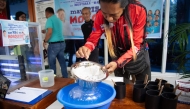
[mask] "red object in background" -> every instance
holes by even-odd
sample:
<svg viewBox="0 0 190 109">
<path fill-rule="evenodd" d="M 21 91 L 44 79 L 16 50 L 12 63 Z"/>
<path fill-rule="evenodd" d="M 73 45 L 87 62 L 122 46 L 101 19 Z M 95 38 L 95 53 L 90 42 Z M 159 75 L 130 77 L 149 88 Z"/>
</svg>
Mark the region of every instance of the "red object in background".
<svg viewBox="0 0 190 109">
<path fill-rule="evenodd" d="M 4 9 L 1 13 L 0 11 L 0 19 L 8 19 L 7 14 L 5 10 Z"/>
<path fill-rule="evenodd" d="M 3 43 L 2 34 L 2 28 L 0 23 L 0 47 L 3 47 Z"/>
<path fill-rule="evenodd" d="M 0 14 L 0 19 L 8 19 L 7 15 L 5 10 L 3 10 Z M 2 28 L 0 23 L 0 47 L 3 47 L 3 43 L 2 34 Z"/>
</svg>

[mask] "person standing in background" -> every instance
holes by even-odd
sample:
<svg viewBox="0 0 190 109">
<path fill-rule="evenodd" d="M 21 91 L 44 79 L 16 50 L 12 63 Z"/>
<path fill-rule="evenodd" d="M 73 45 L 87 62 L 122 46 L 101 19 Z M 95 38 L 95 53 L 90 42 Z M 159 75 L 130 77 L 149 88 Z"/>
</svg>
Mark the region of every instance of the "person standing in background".
<svg viewBox="0 0 190 109">
<path fill-rule="evenodd" d="M 19 12 L 16 12 L 15 16 L 15 20 L 22 21 L 26 21 L 26 14 L 23 12 L 21 11 L 17 11 Z"/>
<path fill-rule="evenodd" d="M 47 9 L 46 7 L 45 14 L 47 19 L 45 27 L 46 29 L 46 33 L 43 45 L 45 49 L 46 47 L 46 43 L 49 43 L 48 50 L 47 48 L 48 54 L 48 61 L 50 69 L 52 69 L 54 70 L 54 74 L 56 74 L 56 58 L 57 58 L 61 67 L 62 76 L 65 78 L 69 77 L 68 76 L 65 60 L 64 56 L 64 52 L 65 46 L 63 34 L 62 29 L 63 31 L 63 26 L 60 19 L 55 15 L 54 16 L 54 12 L 53 8 L 49 7 Z"/>
<path fill-rule="evenodd" d="M 28 37 L 25 37 L 25 41 L 30 41 L 30 44 L 20 45 L 14 46 L 13 51 L 14 49 L 14 55 L 23 55 L 26 63 L 27 63 L 26 68 L 29 71 L 33 71 L 35 72 L 41 70 L 40 65 L 41 64 L 31 64 L 31 60 L 28 58 L 33 57 L 38 58 L 40 57 L 39 46 L 37 34 L 37 31 L 35 27 L 29 27 L 29 36 L 24 34 L 24 32 L 22 32 L 23 35 Z M 22 12 L 23 11 L 19 11 L 17 12 L 16 12 L 15 16 L 15 20 L 20 21 L 26 21 L 26 13 Z M 36 60 L 37 63 L 41 61 L 37 60 Z"/>
<path fill-rule="evenodd" d="M 18 46 L 14 46 L 13 51 L 14 49 L 14 55 L 24 55 L 24 59 L 25 57 L 26 59 L 25 52 L 28 48 L 27 46 L 23 45 L 16 45 Z M 15 16 L 15 20 L 20 21 L 26 21 L 26 14 L 24 12 L 20 11 L 19 11 L 17 12 L 16 12 Z"/>
<path fill-rule="evenodd" d="M 84 42 L 86 43 L 87 42 L 87 38 L 89 37 L 91 33 L 93 28 L 93 25 L 94 21 L 89 17 L 91 17 L 91 13 L 90 8 L 86 7 L 85 6 L 82 10 L 82 16 L 85 21 L 85 22 L 86 23 L 82 24 L 81 29 L 83 33 L 84 37 Z M 90 55 L 88 60 L 90 61 L 97 62 L 98 64 L 99 60 L 98 58 L 99 56 L 99 51 L 98 47 L 94 47 L 96 48 L 91 52 L 91 55 Z"/>
</svg>

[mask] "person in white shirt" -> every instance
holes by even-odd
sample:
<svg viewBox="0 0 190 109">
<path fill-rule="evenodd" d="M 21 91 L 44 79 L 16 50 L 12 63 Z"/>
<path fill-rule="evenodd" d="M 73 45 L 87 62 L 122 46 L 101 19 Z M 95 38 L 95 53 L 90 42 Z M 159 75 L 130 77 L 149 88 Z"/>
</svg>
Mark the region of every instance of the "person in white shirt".
<svg viewBox="0 0 190 109">
<path fill-rule="evenodd" d="M 71 24 L 70 25 L 69 20 L 68 22 L 65 18 L 65 15 L 66 17 L 64 9 L 61 8 L 57 10 L 58 19 L 59 17 L 60 19 L 63 23 L 63 35 L 66 36 L 74 36 L 74 35 Z"/>
</svg>

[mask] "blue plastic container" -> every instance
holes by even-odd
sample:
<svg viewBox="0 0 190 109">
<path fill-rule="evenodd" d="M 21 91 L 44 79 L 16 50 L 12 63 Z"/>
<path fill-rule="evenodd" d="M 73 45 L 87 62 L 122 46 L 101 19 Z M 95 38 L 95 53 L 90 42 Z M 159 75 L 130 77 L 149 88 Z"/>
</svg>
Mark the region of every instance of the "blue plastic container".
<svg viewBox="0 0 190 109">
<path fill-rule="evenodd" d="M 66 86 L 59 91 L 57 95 L 57 98 L 59 102 L 63 104 L 65 109 L 108 109 L 113 99 L 115 98 L 116 94 L 115 89 L 111 86 L 107 84 L 103 83 L 99 83 L 98 86 L 98 90 L 100 91 L 102 96 L 98 99 L 97 100 L 92 102 L 92 101 L 87 102 L 89 101 L 72 100 L 74 99 L 70 97 L 69 93 L 73 88 L 78 86 L 78 85 L 76 82 L 75 84 L 71 84 L 67 86 Z"/>
</svg>

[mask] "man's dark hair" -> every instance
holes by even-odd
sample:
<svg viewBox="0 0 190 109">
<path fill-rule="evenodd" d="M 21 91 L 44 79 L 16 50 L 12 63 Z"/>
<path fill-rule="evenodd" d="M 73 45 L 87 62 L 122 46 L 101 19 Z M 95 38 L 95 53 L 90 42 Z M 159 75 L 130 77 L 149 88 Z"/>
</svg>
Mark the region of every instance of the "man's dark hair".
<svg viewBox="0 0 190 109">
<path fill-rule="evenodd" d="M 15 20 L 19 20 L 19 17 L 24 14 L 25 16 L 27 15 L 23 12 L 21 11 L 17 11 L 19 12 L 16 12 L 15 16 Z"/>
<path fill-rule="evenodd" d="M 116 4 L 116 3 L 120 3 L 121 8 L 125 8 L 124 11 L 124 15 L 125 19 L 128 23 L 129 28 L 132 28 L 132 24 L 131 20 L 129 16 L 128 4 L 133 3 L 135 3 L 135 0 L 99 0 L 99 4 L 101 2 L 111 3 Z M 108 23 L 105 19 L 105 22 L 108 26 L 109 23 L 109 21 Z"/>
<path fill-rule="evenodd" d="M 84 7 L 82 10 L 82 11 L 86 9 L 90 10 L 89 11 L 90 13 L 91 11 L 90 12 L 91 8 L 89 7 Z"/>
<path fill-rule="evenodd" d="M 135 3 L 135 1 L 133 0 L 99 0 L 99 2 L 103 2 L 112 3 L 116 4 L 114 3 L 120 3 L 121 7 L 121 8 L 125 8 L 129 3 Z"/>
<path fill-rule="evenodd" d="M 54 14 L 54 9 L 52 7 L 48 7 L 45 9 L 45 13 L 46 12 L 53 14 Z"/>
</svg>

